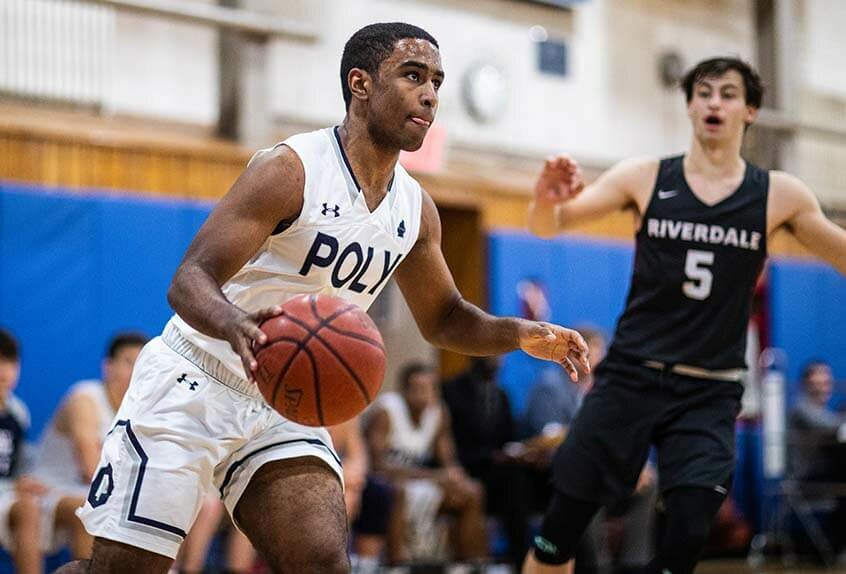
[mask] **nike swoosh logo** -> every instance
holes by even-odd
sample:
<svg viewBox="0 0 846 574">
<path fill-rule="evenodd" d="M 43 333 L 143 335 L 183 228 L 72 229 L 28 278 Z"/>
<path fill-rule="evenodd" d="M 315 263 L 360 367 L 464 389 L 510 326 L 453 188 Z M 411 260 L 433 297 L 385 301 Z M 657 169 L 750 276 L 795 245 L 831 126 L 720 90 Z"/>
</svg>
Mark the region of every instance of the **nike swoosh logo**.
<svg viewBox="0 0 846 574">
<path fill-rule="evenodd" d="M 658 198 L 661 199 L 668 199 L 673 197 L 677 195 L 678 194 L 678 190 L 659 190 L 658 193 Z"/>
</svg>

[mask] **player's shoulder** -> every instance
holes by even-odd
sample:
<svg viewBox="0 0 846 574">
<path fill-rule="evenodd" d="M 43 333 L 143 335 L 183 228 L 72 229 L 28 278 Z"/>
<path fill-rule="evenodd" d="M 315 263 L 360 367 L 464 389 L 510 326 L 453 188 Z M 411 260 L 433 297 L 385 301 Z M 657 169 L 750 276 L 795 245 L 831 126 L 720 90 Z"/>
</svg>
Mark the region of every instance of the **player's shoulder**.
<svg viewBox="0 0 846 574">
<path fill-rule="evenodd" d="M 793 204 L 803 204 L 809 202 L 815 202 L 815 197 L 812 191 L 802 180 L 795 176 L 786 172 L 778 170 L 773 170 L 769 172 L 770 181 L 769 188 L 770 201 L 790 203 Z"/>
</svg>

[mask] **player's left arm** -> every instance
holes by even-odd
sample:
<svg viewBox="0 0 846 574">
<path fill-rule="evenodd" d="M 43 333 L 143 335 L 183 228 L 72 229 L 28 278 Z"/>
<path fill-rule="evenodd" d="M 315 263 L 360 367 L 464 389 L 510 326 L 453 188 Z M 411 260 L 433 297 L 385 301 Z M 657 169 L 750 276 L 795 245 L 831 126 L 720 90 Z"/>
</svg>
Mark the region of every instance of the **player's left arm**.
<svg viewBox="0 0 846 574">
<path fill-rule="evenodd" d="M 779 218 L 777 226 L 783 226 L 795 236 L 812 253 L 830 263 L 842 274 L 846 275 L 846 230 L 831 221 L 825 216 L 815 195 L 801 180 L 783 172 L 771 172 L 771 191 L 774 195 L 769 202 L 771 215 Z"/>
<path fill-rule="evenodd" d="M 574 363 L 579 363 L 584 372 L 589 372 L 587 344 L 578 332 L 548 323 L 531 321 L 511 317 L 497 317 L 486 313 L 462 297 L 446 264 L 441 248 L 441 225 L 437 208 L 429 195 L 423 191 L 421 227 L 417 242 L 395 273 L 396 280 L 424 337 L 435 346 L 468 355 L 483 356 L 502 354 L 519 348 L 532 356 L 561 363 L 575 381 L 579 377 Z"/>
</svg>

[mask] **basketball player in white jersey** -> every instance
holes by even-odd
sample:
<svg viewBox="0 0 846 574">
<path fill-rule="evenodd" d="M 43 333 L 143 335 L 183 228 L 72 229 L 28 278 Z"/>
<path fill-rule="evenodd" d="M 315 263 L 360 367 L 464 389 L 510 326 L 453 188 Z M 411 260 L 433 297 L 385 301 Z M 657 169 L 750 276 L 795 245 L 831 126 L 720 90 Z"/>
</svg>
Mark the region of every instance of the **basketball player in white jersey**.
<svg viewBox="0 0 846 574">
<path fill-rule="evenodd" d="M 91 564 L 76 563 L 64 571 L 164 573 L 168 569 L 207 492 L 218 491 L 234 520 L 276 572 L 333 574 L 348 572 L 347 533 L 340 465 L 326 429 L 303 427 L 285 419 L 265 403 L 252 379 L 257 365 L 252 349 L 266 340 L 258 324 L 281 311 L 279 303 L 299 293 L 336 294 L 367 309 L 393 272 L 423 335 L 435 345 L 468 354 L 499 354 L 519 348 L 535 356 L 560 362 L 576 377 L 575 361 L 586 365 L 586 344 L 576 332 L 548 324 L 490 316 L 460 297 L 440 249 L 441 226 L 434 202 L 397 162 L 400 150 L 418 150 L 435 116 L 443 74 L 437 43 L 426 31 L 406 24 L 375 24 L 358 31 L 346 44 L 340 70 L 347 115 L 340 126 L 293 137 L 255 158 L 199 230 L 173 280 L 168 297 L 177 314 L 140 355 L 131 384 L 108 439 L 80 517 L 95 540 Z"/>
<path fill-rule="evenodd" d="M 116 412 L 129 385 L 134 364 L 148 338 L 139 333 L 125 332 L 116 334 L 109 342 L 102 366 L 103 380 L 80 380 L 69 389 L 41 438 L 32 474 L 48 490 L 43 497 L 42 509 L 47 515 L 48 522 L 70 525 L 70 544 L 74 557 L 89 556 L 92 540 L 72 512 L 84 502 L 90 482 L 96 471 L 102 443 L 110 429 Z"/>
</svg>

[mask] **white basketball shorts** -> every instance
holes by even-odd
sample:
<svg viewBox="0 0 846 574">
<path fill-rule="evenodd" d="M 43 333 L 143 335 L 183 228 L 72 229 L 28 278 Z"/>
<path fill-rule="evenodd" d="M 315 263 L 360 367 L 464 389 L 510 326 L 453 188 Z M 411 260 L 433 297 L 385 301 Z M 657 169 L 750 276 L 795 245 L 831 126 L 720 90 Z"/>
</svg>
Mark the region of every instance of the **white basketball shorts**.
<svg viewBox="0 0 846 574">
<path fill-rule="evenodd" d="M 233 519 L 236 505 L 254 473 L 264 464 L 274 460 L 310 456 L 320 458 L 342 479 L 341 464 L 326 430 L 297 424 L 282 417 L 264 401 L 255 385 L 234 375 L 217 360 L 182 337 L 176 328 L 168 326 L 162 336 L 149 341 L 138 357 L 128 391 L 117 413 L 112 429 L 105 439 L 98 470 L 92 480 L 85 504 L 76 512 L 90 534 L 131 545 L 173 558 L 194 521 L 207 494 L 217 492 Z"/>
</svg>

